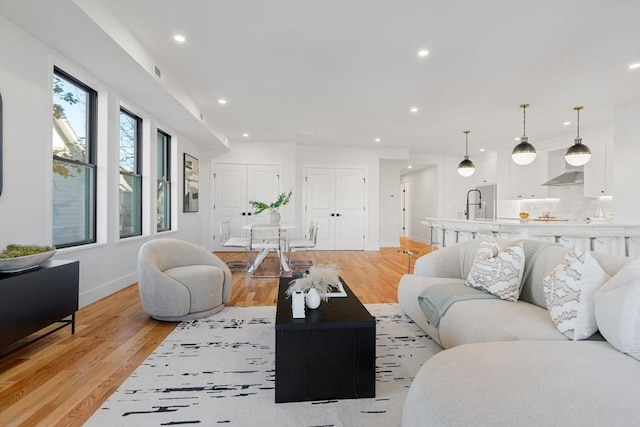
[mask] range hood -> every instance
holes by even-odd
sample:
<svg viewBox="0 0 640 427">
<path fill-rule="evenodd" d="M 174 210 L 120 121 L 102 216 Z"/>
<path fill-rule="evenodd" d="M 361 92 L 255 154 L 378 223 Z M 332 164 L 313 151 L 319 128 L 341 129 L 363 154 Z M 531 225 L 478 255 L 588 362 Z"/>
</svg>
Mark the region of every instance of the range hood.
<svg viewBox="0 0 640 427">
<path fill-rule="evenodd" d="M 565 157 L 564 159 L 565 150 L 556 150 L 548 153 L 548 164 L 549 180 L 541 185 L 550 186 L 575 185 L 584 183 L 584 175 L 583 166 L 573 166 L 566 162 Z"/>
</svg>

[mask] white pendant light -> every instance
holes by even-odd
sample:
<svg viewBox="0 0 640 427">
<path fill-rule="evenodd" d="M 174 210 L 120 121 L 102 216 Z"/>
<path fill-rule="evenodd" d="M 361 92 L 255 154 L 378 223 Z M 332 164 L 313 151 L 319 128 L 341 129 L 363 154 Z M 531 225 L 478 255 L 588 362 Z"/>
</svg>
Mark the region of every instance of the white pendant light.
<svg viewBox="0 0 640 427">
<path fill-rule="evenodd" d="M 515 163 L 519 165 L 527 165 L 533 162 L 536 157 L 536 151 L 534 146 L 528 142 L 528 138 L 526 135 L 526 109 L 530 104 L 521 104 L 520 106 L 523 110 L 523 135 L 520 139 L 521 142 L 515 146 L 512 152 L 512 158 Z"/>
<path fill-rule="evenodd" d="M 577 166 L 581 166 L 589 162 L 591 156 L 591 152 L 589 148 L 584 144 L 583 144 L 579 134 L 579 112 L 584 106 L 577 106 L 573 108 L 577 113 L 577 136 L 574 141 L 574 145 L 570 146 L 565 155 L 565 159 L 570 165 Z"/>
<path fill-rule="evenodd" d="M 471 131 L 464 131 L 465 135 L 465 153 L 464 160 L 460 162 L 457 169 L 459 174 L 464 177 L 468 177 L 472 175 L 475 171 L 475 166 L 471 160 L 469 160 L 468 151 L 468 135 Z"/>
</svg>

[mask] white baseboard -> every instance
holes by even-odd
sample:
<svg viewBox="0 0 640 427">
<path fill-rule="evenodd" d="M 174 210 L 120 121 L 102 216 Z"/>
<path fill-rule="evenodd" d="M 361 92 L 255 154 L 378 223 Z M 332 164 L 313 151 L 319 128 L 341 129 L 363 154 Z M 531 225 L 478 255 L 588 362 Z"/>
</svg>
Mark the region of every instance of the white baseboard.
<svg viewBox="0 0 640 427">
<path fill-rule="evenodd" d="M 95 288 L 93 288 L 85 292 L 81 292 L 79 296 L 79 307 L 81 308 L 117 292 L 137 282 L 137 274 L 135 272 L 117 279 L 111 282 L 103 284 Z"/>
</svg>

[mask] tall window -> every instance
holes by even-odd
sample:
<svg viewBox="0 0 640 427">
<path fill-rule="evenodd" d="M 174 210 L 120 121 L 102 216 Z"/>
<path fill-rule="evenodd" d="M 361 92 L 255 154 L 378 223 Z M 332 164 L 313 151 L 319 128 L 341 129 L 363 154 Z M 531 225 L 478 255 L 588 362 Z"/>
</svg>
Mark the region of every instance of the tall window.
<svg viewBox="0 0 640 427">
<path fill-rule="evenodd" d="M 142 186 L 141 163 L 142 119 L 121 108 L 120 115 L 119 170 L 120 168 L 119 181 L 120 233 L 120 237 L 130 237 L 142 234 L 142 199 L 141 192 Z"/>
<path fill-rule="evenodd" d="M 92 243 L 96 241 L 96 125 L 96 108 L 97 92 L 58 68 L 54 68 L 53 83 L 53 137 L 52 141 L 53 155 L 52 210 L 53 245 L 59 248 Z"/>
<path fill-rule="evenodd" d="M 171 160 L 170 155 L 170 150 L 171 136 L 158 129 L 157 138 L 157 231 L 165 231 L 170 230 L 171 226 L 170 215 L 171 198 L 170 167 Z"/>
</svg>

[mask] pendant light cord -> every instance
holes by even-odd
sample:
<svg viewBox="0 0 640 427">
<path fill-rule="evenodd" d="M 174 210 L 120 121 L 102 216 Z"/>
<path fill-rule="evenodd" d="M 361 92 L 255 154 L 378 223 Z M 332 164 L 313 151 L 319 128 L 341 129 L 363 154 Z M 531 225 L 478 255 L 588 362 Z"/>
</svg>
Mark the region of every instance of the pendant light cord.
<svg viewBox="0 0 640 427">
<path fill-rule="evenodd" d="M 580 111 L 583 107 L 584 106 L 577 106 L 573 108 L 577 113 L 577 133 L 576 142 L 579 143 L 580 143 L 580 135 L 579 131 L 580 131 L 579 125 Z"/>
<path fill-rule="evenodd" d="M 471 131 L 464 131 L 465 135 L 465 157 L 468 157 L 468 133 Z"/>
</svg>

